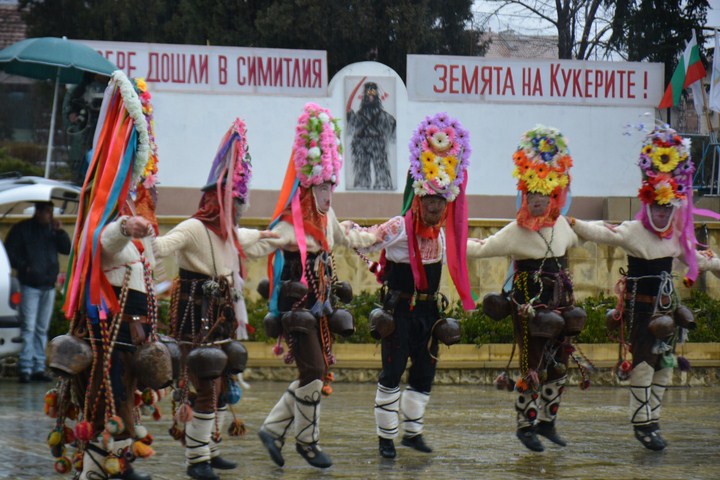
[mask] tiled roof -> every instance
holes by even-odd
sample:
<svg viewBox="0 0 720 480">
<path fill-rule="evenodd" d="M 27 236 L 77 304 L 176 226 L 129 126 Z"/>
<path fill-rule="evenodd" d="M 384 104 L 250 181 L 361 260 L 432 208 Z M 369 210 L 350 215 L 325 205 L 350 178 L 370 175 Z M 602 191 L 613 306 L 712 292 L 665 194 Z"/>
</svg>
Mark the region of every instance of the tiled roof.
<svg viewBox="0 0 720 480">
<path fill-rule="evenodd" d="M 17 4 L 12 4 L 0 3 L 0 49 L 4 48 L 14 43 L 26 38 L 26 26 L 21 17 Z"/>
<path fill-rule="evenodd" d="M 483 40 L 490 40 L 491 42 L 485 56 L 487 58 L 523 58 L 558 59 L 558 36 L 537 36 L 520 34 L 512 30 L 506 30 L 502 32 L 486 32 L 483 37 Z"/>
</svg>

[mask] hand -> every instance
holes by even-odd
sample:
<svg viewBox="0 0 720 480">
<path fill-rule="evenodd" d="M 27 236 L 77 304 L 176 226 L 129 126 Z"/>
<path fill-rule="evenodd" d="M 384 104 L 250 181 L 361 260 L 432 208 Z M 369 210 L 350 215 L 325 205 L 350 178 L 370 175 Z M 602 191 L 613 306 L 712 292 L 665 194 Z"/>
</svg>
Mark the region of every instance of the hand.
<svg viewBox="0 0 720 480">
<path fill-rule="evenodd" d="M 483 244 L 484 242 L 484 240 L 476 238 L 468 238 L 468 241 L 475 243 Z"/>
<path fill-rule="evenodd" d="M 699 250 L 698 253 L 703 256 L 709 259 L 711 259 L 715 257 L 715 255 L 713 251 L 709 249 L 705 249 L 707 250 Z"/>
<path fill-rule="evenodd" d="M 124 231 L 126 235 L 135 238 L 141 238 L 150 235 L 154 232 L 152 225 L 148 220 L 140 216 L 135 216 L 131 217 L 128 217 L 125 223 Z"/>
<path fill-rule="evenodd" d="M 617 226 L 607 223 L 605 223 L 604 226 L 608 229 L 613 232 L 616 232 L 617 228 Z"/>
<path fill-rule="evenodd" d="M 260 234 L 260 239 L 275 238 L 280 238 L 279 234 L 270 230 L 263 230 L 259 232 Z"/>
</svg>

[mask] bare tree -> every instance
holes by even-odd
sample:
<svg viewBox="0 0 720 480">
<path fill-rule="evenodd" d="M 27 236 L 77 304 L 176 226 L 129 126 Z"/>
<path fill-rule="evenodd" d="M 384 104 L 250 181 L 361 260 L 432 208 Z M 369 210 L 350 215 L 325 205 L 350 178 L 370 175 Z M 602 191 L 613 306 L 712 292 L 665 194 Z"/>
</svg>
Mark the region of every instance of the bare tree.
<svg viewBox="0 0 720 480">
<path fill-rule="evenodd" d="M 515 23 L 520 25 L 539 20 L 543 24 L 556 30 L 558 39 L 558 58 L 563 59 L 578 59 L 585 60 L 599 57 L 608 57 L 613 53 L 607 46 L 612 27 L 615 1 L 609 0 L 487 0 L 482 2 L 476 2 L 476 5 L 490 7 L 490 11 L 480 14 L 487 20 L 495 16 L 499 17 L 507 15 L 515 18 Z"/>
</svg>

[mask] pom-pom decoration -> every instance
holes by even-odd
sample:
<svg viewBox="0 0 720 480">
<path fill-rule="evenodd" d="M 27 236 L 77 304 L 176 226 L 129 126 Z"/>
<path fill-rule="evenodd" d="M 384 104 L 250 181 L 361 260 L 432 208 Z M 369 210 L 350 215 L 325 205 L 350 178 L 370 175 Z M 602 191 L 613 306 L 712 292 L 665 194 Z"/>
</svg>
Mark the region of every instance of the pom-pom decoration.
<svg viewBox="0 0 720 480">
<path fill-rule="evenodd" d="M 66 457 L 61 457 L 56 460 L 54 464 L 54 469 L 57 473 L 61 474 L 65 474 L 69 472 L 72 468 L 72 464 L 70 460 Z"/>
<path fill-rule="evenodd" d="M 307 188 L 327 182 L 337 183 L 339 173 L 343 164 L 341 138 L 341 131 L 338 120 L 332 117 L 330 111 L 314 103 L 307 103 L 297 122 L 293 152 L 293 160 L 298 179 L 301 186 Z"/>
<path fill-rule="evenodd" d="M 230 424 L 228 430 L 228 434 L 231 436 L 238 436 L 243 437 L 246 433 L 246 427 L 243 421 L 239 419 L 234 419 Z"/>
<path fill-rule="evenodd" d="M 84 420 L 79 422 L 75 425 L 75 435 L 77 439 L 83 442 L 87 442 L 91 440 L 93 436 L 94 432 L 93 426 L 88 421 Z"/>
</svg>

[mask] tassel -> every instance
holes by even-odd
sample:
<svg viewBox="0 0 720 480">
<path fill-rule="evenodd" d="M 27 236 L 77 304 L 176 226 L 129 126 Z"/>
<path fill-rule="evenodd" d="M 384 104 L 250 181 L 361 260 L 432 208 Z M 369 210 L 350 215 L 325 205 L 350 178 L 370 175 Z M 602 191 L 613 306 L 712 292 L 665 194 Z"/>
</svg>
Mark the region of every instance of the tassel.
<svg viewBox="0 0 720 480">
<path fill-rule="evenodd" d="M 117 457 L 113 456 L 109 456 L 105 459 L 103 467 L 106 473 L 110 475 L 118 475 L 121 471 L 121 466 L 120 461 Z"/>
<path fill-rule="evenodd" d="M 88 442 L 93 437 L 94 431 L 92 424 L 85 420 L 84 420 L 76 424 L 75 429 L 75 435 L 77 439 L 83 442 Z"/>
<path fill-rule="evenodd" d="M 173 439 L 181 441 L 184 446 L 184 440 L 185 434 L 184 429 L 180 428 L 178 425 L 174 424 L 168 431 L 168 432 Z"/>
<path fill-rule="evenodd" d="M 245 425 L 243 421 L 239 419 L 235 419 L 229 424 L 228 432 L 229 436 L 237 436 L 241 437 L 245 436 L 247 430 Z"/>
<path fill-rule="evenodd" d="M 139 438 L 139 440 L 147 445 L 152 445 L 152 444 L 154 441 L 154 437 L 153 435 L 148 433 L 148 434 L 141 438 Z"/>
<path fill-rule="evenodd" d="M 71 428 L 67 426 L 63 426 L 62 432 L 63 438 L 63 443 L 67 444 L 71 444 L 74 443 L 76 438 L 74 433 L 72 429 Z"/>
<path fill-rule="evenodd" d="M 677 359 L 678 366 L 681 372 L 689 372 L 691 368 L 691 364 L 689 360 L 683 356 L 678 356 Z"/>
<path fill-rule="evenodd" d="M 61 444 L 65 442 L 62 442 L 63 438 L 61 430 L 56 428 L 50 432 L 48 436 L 47 441 L 48 446 L 53 447 Z"/>
<path fill-rule="evenodd" d="M 119 416 L 116 415 L 109 418 L 105 425 L 105 429 L 112 435 L 117 435 L 125 431 L 125 427 L 124 422 Z"/>
<path fill-rule="evenodd" d="M 183 424 L 187 423 L 192 420 L 193 413 L 191 407 L 187 404 L 182 404 L 178 409 L 175 418 L 177 422 Z"/>
<path fill-rule="evenodd" d="M 72 465 L 70 460 L 66 457 L 62 457 L 57 459 L 54 465 L 54 468 L 57 473 L 62 474 L 68 473 L 71 469 Z"/>
<path fill-rule="evenodd" d="M 64 453 L 65 453 L 65 449 L 64 445 L 60 444 L 56 444 L 58 445 L 55 445 L 50 448 L 51 454 L 54 458 L 58 458 L 63 457 Z"/>
<path fill-rule="evenodd" d="M 79 408 L 74 404 L 70 404 L 67 409 L 66 412 L 66 417 L 72 421 L 76 421 L 78 417 L 79 412 Z"/>
<path fill-rule="evenodd" d="M 155 454 L 155 451 L 150 446 L 145 443 L 141 441 L 135 441 L 132 446 L 132 451 L 135 456 L 141 458 L 147 458 Z"/>
<path fill-rule="evenodd" d="M 156 405 L 153 410 L 152 417 L 155 421 L 159 421 L 162 417 L 162 414 L 158 406 Z"/>
<path fill-rule="evenodd" d="M 496 389 L 500 390 L 504 390 L 513 391 L 513 383 L 511 381 L 507 372 L 503 372 L 497 376 L 494 382 Z"/>
<path fill-rule="evenodd" d="M 81 472 L 83 469 L 83 458 L 84 456 L 82 451 L 79 450 L 74 453 L 72 460 L 73 467 L 76 471 Z"/>
</svg>

